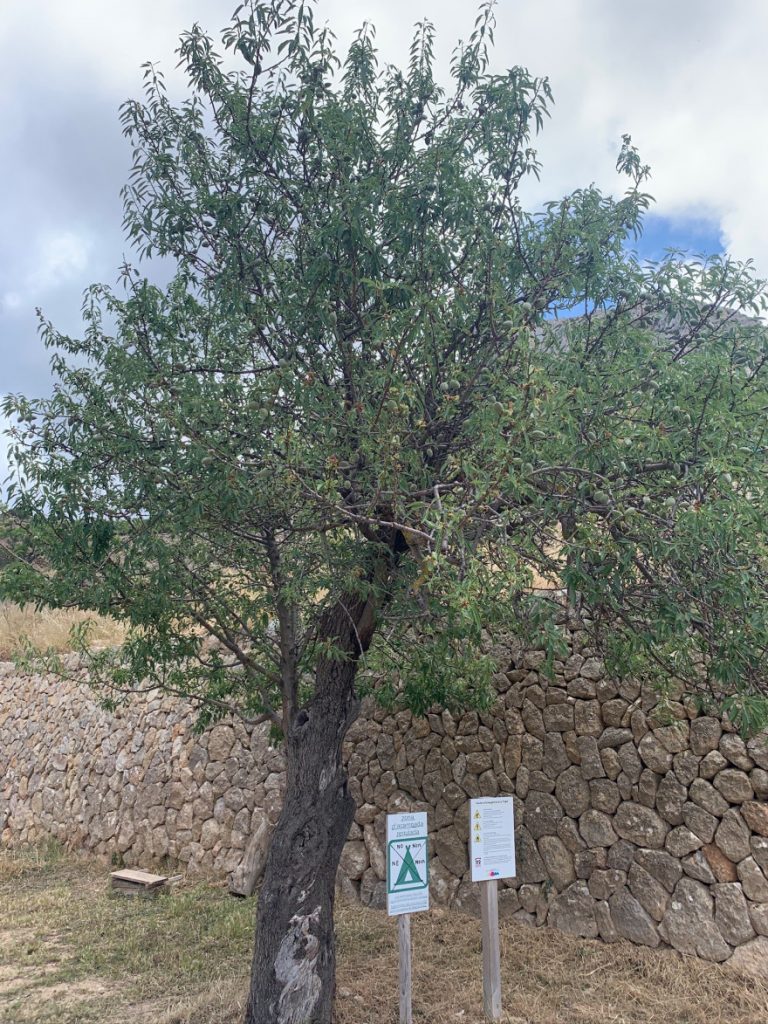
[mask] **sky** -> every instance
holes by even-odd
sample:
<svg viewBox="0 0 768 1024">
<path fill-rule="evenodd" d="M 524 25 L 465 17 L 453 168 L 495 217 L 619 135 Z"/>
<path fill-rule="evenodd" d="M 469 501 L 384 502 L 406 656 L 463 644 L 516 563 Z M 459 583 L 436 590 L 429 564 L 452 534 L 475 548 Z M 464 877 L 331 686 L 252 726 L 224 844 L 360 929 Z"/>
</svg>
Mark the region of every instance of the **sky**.
<svg viewBox="0 0 768 1024">
<path fill-rule="evenodd" d="M 698 252 L 727 251 L 740 260 L 753 259 L 759 273 L 768 276 L 768 66 L 763 53 L 768 34 L 767 0 L 648 0 L 498 0 L 493 71 L 520 64 L 549 77 L 554 94 L 552 117 L 536 143 L 543 166 L 542 183 L 524 196 L 532 207 L 592 182 L 618 195 L 626 185 L 614 170 L 622 134 L 628 131 L 653 172 L 649 187 L 656 200 L 638 249 L 647 257 L 659 256 L 668 245 Z M 123 100 L 141 96 L 141 63 L 151 59 L 165 71 L 173 94 L 181 98 L 185 91 L 174 53 L 180 33 L 197 21 L 214 36 L 229 22 L 236 0 L 134 0 L 121 4 L 91 0 L 0 0 L 0 391 L 42 395 L 50 389 L 49 358 L 37 334 L 36 306 L 63 332 L 79 333 L 82 292 L 92 282 L 114 283 L 123 257 L 132 255 L 122 235 L 119 191 L 130 169 L 130 150 L 120 131 L 117 109 Z M 457 40 L 470 34 L 477 6 L 469 0 L 318 0 L 315 19 L 330 24 L 343 48 L 362 21 L 374 23 L 383 61 L 404 62 L 414 22 L 426 17 L 438 27 L 436 55 L 443 69 Z M 4 475 L 4 443 L 0 437 L 0 480 Z"/>
</svg>

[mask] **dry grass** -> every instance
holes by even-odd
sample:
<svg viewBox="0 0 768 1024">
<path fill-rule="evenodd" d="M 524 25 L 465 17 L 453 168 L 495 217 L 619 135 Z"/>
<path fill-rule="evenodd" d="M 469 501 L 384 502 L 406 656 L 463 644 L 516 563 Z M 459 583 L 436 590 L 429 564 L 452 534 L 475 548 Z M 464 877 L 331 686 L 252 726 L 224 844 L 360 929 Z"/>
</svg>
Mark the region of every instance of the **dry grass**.
<svg viewBox="0 0 768 1024">
<path fill-rule="evenodd" d="M 0 660 L 11 660 L 26 638 L 38 649 L 52 649 L 58 652 L 65 652 L 70 649 L 70 632 L 73 626 L 89 619 L 92 624 L 91 641 L 96 646 L 108 646 L 121 643 L 124 635 L 123 627 L 114 620 L 102 618 L 91 612 L 85 612 L 74 609 L 58 610 L 49 609 L 38 611 L 32 606 L 21 607 L 9 602 L 0 602 Z"/>
<path fill-rule="evenodd" d="M 129 900 L 108 895 L 106 867 L 67 855 L 52 847 L 26 853 L 0 852 L 0 1023 L 8 1024 L 125 1024 L 239 1024 L 243 1012 L 251 945 L 254 900 L 233 900 L 220 886 L 184 886 L 156 900 Z M 664 951 L 652 951 L 621 943 L 611 946 L 506 922 L 501 925 L 505 1024 L 763 1024 L 768 1018 L 768 988 L 723 968 Z M 480 925 L 472 919 L 437 911 L 413 917 L 414 973 L 414 1021 L 418 1024 L 481 1024 Z M 384 914 L 348 904 L 339 907 L 338 1024 L 394 1024 L 397 1020 L 396 927 Z"/>
</svg>

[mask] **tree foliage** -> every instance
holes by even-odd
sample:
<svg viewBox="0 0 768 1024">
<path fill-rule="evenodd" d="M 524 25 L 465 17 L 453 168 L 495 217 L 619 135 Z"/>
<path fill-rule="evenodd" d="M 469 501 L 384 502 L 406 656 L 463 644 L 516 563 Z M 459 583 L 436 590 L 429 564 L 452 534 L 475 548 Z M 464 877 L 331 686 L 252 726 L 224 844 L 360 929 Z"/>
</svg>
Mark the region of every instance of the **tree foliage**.
<svg viewBox="0 0 768 1024">
<path fill-rule="evenodd" d="M 189 99 L 173 106 L 157 68 L 145 67 L 145 99 L 122 107 L 123 128 L 134 149 L 133 171 L 124 191 L 126 233 L 140 256 L 170 258 L 177 270 L 167 289 L 152 284 L 133 265 L 122 268 L 122 292 L 94 285 L 85 296 L 83 338 L 69 338 L 42 321 L 57 383 L 47 399 L 8 398 L 3 411 L 18 420 L 13 454 L 19 475 L 8 493 L 29 544 L 46 552 L 49 572 L 21 559 L 4 577 L 4 591 L 17 599 L 80 606 L 129 620 L 132 632 L 111 669 L 120 686 L 143 678 L 285 724 L 312 692 L 317 657 L 345 657 L 322 630 L 323 611 L 343 594 L 373 598 L 379 627 L 364 666 L 384 700 L 422 712 L 430 705 L 483 704 L 493 666 L 482 653 L 484 631 L 497 627 L 556 640 L 551 596 L 531 591 L 531 570 L 558 580 L 612 626 L 611 648 L 622 670 L 693 676 L 741 694 L 740 715 L 765 686 L 765 334 L 740 314 L 763 308 L 751 270 L 722 256 L 700 261 L 672 252 L 658 264 L 643 263 L 627 247 L 642 228 L 647 170 L 626 136 L 617 163 L 629 186 L 620 200 L 586 188 L 531 214 L 520 208 L 517 186 L 539 167 L 531 141 L 549 112 L 550 86 L 522 68 L 491 74 L 492 4 L 482 6 L 469 42 L 454 51 L 448 92 L 435 80 L 432 25 L 418 25 L 407 68 L 379 67 L 372 28 L 364 25 L 340 62 L 329 29 L 317 29 L 308 3 L 243 3 L 222 38 L 223 56 L 197 25 L 182 37 L 179 55 L 189 81 Z"/>
<path fill-rule="evenodd" d="M 616 672 L 654 677 L 662 688 L 680 679 L 724 705 L 746 731 L 768 721 L 766 561 L 766 334 L 758 319 L 765 297 L 750 268 L 723 256 L 696 260 L 677 252 L 652 265 L 631 252 L 650 201 L 644 189 L 648 171 L 625 136 L 616 163 L 627 184 L 619 199 L 588 187 L 530 213 L 519 202 L 520 182 L 540 170 L 532 143 L 550 110 L 550 85 L 517 66 L 500 75 L 492 70 L 493 4 L 483 3 L 468 41 L 455 49 L 447 88 L 436 77 L 431 24 L 418 25 L 405 69 L 379 65 L 371 26 L 363 26 L 341 60 L 329 29 L 315 27 L 312 4 L 299 0 L 253 0 L 238 7 L 220 50 L 197 25 L 182 37 L 179 52 L 190 96 L 175 106 L 156 67 L 145 67 L 145 99 L 124 104 L 121 122 L 133 148 L 133 171 L 124 191 L 126 233 L 140 259 L 160 258 L 176 270 L 166 288 L 126 264 L 117 290 L 95 285 L 85 294 L 83 337 L 67 337 L 41 320 L 57 383 L 48 398 L 9 397 L 2 409 L 14 422 L 7 531 L 15 560 L 2 570 L 2 593 L 22 602 L 78 606 L 124 620 L 128 637 L 119 651 L 89 651 L 85 632 L 77 639 L 95 674 L 118 691 L 155 684 L 199 701 L 204 720 L 229 711 L 272 722 L 286 738 L 287 790 L 262 884 L 248 1022 L 330 1021 L 333 996 L 333 888 L 336 867 L 354 811 L 345 783 L 341 744 L 366 689 L 394 708 L 488 706 L 493 692 L 490 635 L 497 632 L 543 643 L 551 660 L 561 649 L 562 598 L 589 623 Z"/>
</svg>

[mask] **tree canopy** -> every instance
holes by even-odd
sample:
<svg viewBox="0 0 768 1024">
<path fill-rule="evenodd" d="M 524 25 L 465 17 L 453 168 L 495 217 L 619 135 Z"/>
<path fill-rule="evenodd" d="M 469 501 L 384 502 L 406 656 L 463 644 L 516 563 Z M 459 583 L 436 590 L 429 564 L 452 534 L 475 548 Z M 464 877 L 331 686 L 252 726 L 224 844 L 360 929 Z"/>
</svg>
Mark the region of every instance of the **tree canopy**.
<svg viewBox="0 0 768 1024">
<path fill-rule="evenodd" d="M 626 136 L 618 162 L 630 185 L 619 201 L 585 188 L 531 215 L 520 208 L 517 185 L 539 167 L 530 141 L 548 113 L 550 87 L 521 68 L 490 74 L 491 4 L 483 6 L 469 43 L 454 52 L 450 94 L 433 77 L 433 27 L 419 25 L 406 70 L 378 67 L 373 29 L 365 25 L 340 63 L 328 29 L 316 30 L 310 5 L 244 4 L 222 41 L 242 62 L 231 71 L 199 26 L 183 36 L 179 52 L 192 91 L 179 108 L 169 103 L 160 71 L 146 66 L 146 100 L 123 105 L 122 125 L 134 148 L 134 170 L 124 191 L 126 231 L 140 255 L 170 257 L 178 269 L 167 289 L 155 287 L 130 265 L 122 269 L 123 294 L 97 285 L 86 294 L 84 338 L 65 338 L 43 321 L 57 382 L 51 399 L 6 399 L 5 414 L 21 419 L 13 452 L 26 483 L 12 483 L 10 497 L 46 552 L 52 571 L 42 576 L 22 561 L 5 581 L 7 593 L 52 604 L 73 603 L 130 620 L 126 677 L 153 679 L 275 717 L 283 702 L 280 647 L 291 630 L 296 687 L 328 642 L 318 631 L 324 607 L 341 593 L 375 591 L 387 623 L 370 653 L 385 697 L 422 711 L 432 703 L 482 702 L 488 671 L 480 651 L 484 626 L 545 629 L 550 603 L 530 591 L 530 570 L 551 576 L 626 627 L 622 665 L 687 672 L 703 653 L 714 681 L 760 690 L 764 653 L 764 334 L 736 314 L 758 309 L 759 290 L 748 269 L 720 257 L 701 262 L 673 253 L 656 266 L 641 262 L 627 250 L 650 199 L 641 189 L 647 173 Z M 371 568 L 382 545 L 398 561 L 379 583 Z"/>
<path fill-rule="evenodd" d="M 9 397 L 16 476 L 8 492 L 17 560 L 2 572 L 3 593 L 18 600 L 88 608 L 126 621 L 131 629 L 120 652 L 93 652 L 94 667 L 122 689 L 143 680 L 199 698 L 209 712 L 268 718 L 289 737 L 317 707 L 336 704 L 341 735 L 355 714 L 350 689 L 343 700 L 327 681 L 345 664 L 358 694 L 368 688 L 392 707 L 485 706 L 491 695 L 487 635 L 495 630 L 541 641 L 556 655 L 561 589 L 574 607 L 585 607 L 617 672 L 683 679 L 722 700 L 745 729 L 766 721 L 766 335 L 757 317 L 766 303 L 751 269 L 724 256 L 702 259 L 675 252 L 652 264 L 632 253 L 648 205 L 647 170 L 627 135 L 617 152 L 625 190 L 619 199 L 588 186 L 532 212 L 522 209 L 518 186 L 539 168 L 533 142 L 550 111 L 550 84 L 518 66 L 497 74 L 492 69 L 493 4 L 483 3 L 469 39 L 454 50 L 447 87 L 436 76 L 431 24 L 418 25 L 405 69 L 379 65 L 373 28 L 364 25 L 341 60 L 329 29 L 315 26 L 311 3 L 253 0 L 240 5 L 218 48 L 198 25 L 182 36 L 179 53 L 190 95 L 174 106 L 157 67 L 145 67 L 145 98 L 122 106 L 122 127 L 133 148 L 133 172 L 123 191 L 126 232 L 140 263 L 122 267 L 120 288 L 93 286 L 85 296 L 83 337 L 69 338 L 41 320 L 57 383 L 48 398 Z M 167 288 L 147 280 L 140 259 L 160 256 L 177 268 Z M 553 582 L 548 592 L 533 586 L 535 573 Z"/>
</svg>

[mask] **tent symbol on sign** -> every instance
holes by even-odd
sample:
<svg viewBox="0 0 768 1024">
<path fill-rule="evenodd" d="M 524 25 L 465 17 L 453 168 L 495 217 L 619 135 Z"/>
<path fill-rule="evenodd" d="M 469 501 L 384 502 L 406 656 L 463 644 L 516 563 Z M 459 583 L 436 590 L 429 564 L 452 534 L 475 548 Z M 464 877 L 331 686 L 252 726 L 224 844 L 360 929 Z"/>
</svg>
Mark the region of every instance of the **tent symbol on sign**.
<svg viewBox="0 0 768 1024">
<path fill-rule="evenodd" d="M 389 842 L 388 867 L 388 892 L 393 893 L 424 889 L 428 886 L 427 840 L 420 837 L 408 841 L 394 840 Z"/>
<path fill-rule="evenodd" d="M 398 876 L 395 883 L 395 888 L 414 883 L 419 885 L 422 881 L 413 859 L 411 848 L 407 847 Z"/>
</svg>

